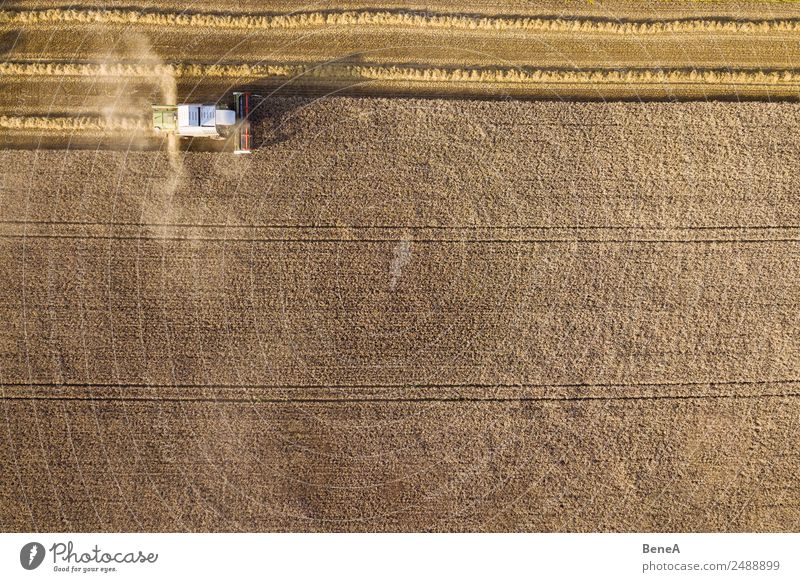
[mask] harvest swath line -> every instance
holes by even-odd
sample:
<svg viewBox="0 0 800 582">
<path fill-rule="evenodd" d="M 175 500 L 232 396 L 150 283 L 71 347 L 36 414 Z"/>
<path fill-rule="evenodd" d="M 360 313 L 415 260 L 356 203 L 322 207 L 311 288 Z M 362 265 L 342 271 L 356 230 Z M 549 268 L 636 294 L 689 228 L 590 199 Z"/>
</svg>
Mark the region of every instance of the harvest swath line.
<svg viewBox="0 0 800 582">
<path fill-rule="evenodd" d="M 794 86 L 800 85 L 800 69 L 726 69 L 682 68 L 678 69 L 650 68 L 621 69 L 617 68 L 567 69 L 517 67 L 436 67 L 397 65 L 356 65 L 333 63 L 266 64 L 258 63 L 219 64 L 215 63 L 184 63 L 162 64 L 120 63 L 110 64 L 27 61 L 5 61 L 0 64 L 0 75 L 11 77 L 28 77 L 47 76 L 70 77 L 159 78 L 170 76 L 177 78 L 263 79 L 268 78 L 302 78 L 362 81 L 485 83 L 530 85 L 543 84 L 672 84 L 681 83 L 712 86 L 717 85 Z"/>
<path fill-rule="evenodd" d="M 204 29 L 264 30 L 354 26 L 396 27 L 487 31 L 513 31 L 626 35 L 634 34 L 649 35 L 684 33 L 771 33 L 800 32 L 800 18 L 769 19 L 694 18 L 676 19 L 621 19 L 578 17 L 503 15 L 423 12 L 377 9 L 306 11 L 283 14 L 272 13 L 246 14 L 232 12 L 183 12 L 150 10 L 96 9 L 56 9 L 31 10 L 0 10 L 0 25 L 101 24 L 133 25 L 163 27 L 186 27 Z"/>
<path fill-rule="evenodd" d="M 64 132 L 70 131 L 75 132 L 153 132 L 142 119 L 125 118 L 107 118 L 88 116 L 55 116 L 51 117 L 45 116 L 0 116 L 0 129 L 25 131 L 38 130 Z"/>
</svg>

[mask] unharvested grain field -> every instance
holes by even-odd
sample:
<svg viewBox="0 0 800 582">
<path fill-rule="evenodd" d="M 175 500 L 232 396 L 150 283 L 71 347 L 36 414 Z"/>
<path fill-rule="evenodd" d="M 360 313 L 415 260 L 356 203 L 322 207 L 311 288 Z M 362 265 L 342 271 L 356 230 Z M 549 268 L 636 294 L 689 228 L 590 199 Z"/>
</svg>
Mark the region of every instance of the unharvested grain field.
<svg viewBox="0 0 800 582">
<path fill-rule="evenodd" d="M 792 531 L 799 527 L 796 438 L 800 411 L 800 252 L 797 222 L 800 110 L 794 103 L 597 103 L 276 97 L 259 102 L 253 122 L 257 150 L 246 159 L 216 153 L 85 150 L 11 150 L 0 153 L 0 288 L 2 403 L 0 522 L 4 530 L 638 531 Z"/>
</svg>

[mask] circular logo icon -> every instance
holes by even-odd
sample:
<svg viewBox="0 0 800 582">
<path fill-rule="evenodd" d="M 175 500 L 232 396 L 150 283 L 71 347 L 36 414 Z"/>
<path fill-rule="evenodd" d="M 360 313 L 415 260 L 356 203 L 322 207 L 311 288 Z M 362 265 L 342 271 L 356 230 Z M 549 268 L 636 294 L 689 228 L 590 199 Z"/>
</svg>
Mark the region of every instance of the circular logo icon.
<svg viewBox="0 0 800 582">
<path fill-rule="evenodd" d="M 43 562 L 45 555 L 45 549 L 43 545 L 37 542 L 30 542 L 23 546 L 20 552 L 20 562 L 23 568 L 27 570 L 32 570 L 38 567 Z"/>
</svg>

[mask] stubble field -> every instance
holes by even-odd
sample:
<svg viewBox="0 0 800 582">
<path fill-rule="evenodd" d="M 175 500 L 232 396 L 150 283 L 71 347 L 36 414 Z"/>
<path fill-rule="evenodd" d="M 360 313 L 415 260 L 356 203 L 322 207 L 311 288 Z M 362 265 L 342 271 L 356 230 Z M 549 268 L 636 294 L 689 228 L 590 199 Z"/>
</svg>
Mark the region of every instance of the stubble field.
<svg viewBox="0 0 800 582">
<path fill-rule="evenodd" d="M 800 13 L 795 2 L 681 2 L 645 3 L 633 1 L 582 2 L 452 2 L 415 3 L 385 1 L 378 4 L 354 1 L 315 5 L 290 2 L 241 2 L 235 7 L 211 0 L 190 3 L 160 2 L 139 7 L 109 0 L 86 7 L 34 1 L 0 3 L 0 127 L 4 146 L 31 145 L 22 133 L 39 130 L 52 139 L 69 134 L 71 146 L 96 142 L 97 133 L 139 133 L 139 146 L 158 147 L 149 134 L 149 104 L 189 99 L 215 101 L 233 88 L 246 88 L 269 94 L 340 94 L 486 98 L 603 99 L 797 99 L 800 77 L 797 67 Z"/>
</svg>

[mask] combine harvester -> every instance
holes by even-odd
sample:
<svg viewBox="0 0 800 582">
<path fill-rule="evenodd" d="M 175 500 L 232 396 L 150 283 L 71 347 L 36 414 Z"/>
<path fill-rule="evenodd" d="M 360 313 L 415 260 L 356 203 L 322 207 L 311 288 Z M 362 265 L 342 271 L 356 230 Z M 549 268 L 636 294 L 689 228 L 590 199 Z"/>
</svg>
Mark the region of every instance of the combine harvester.
<svg viewBox="0 0 800 582">
<path fill-rule="evenodd" d="M 234 137 L 234 154 L 249 154 L 252 150 L 252 140 L 249 119 L 251 108 L 251 92 L 233 92 L 233 110 L 213 104 L 198 104 L 194 103 L 175 105 L 153 105 L 153 127 L 157 132 L 176 135 L 185 138 L 207 137 L 216 140 L 223 140 Z"/>
</svg>

